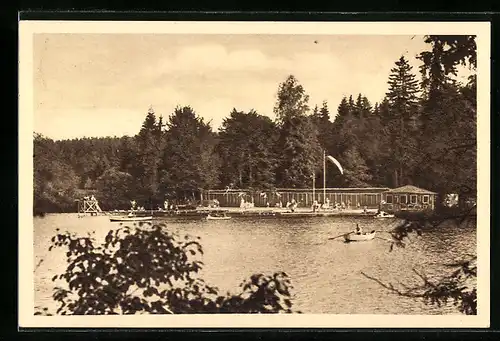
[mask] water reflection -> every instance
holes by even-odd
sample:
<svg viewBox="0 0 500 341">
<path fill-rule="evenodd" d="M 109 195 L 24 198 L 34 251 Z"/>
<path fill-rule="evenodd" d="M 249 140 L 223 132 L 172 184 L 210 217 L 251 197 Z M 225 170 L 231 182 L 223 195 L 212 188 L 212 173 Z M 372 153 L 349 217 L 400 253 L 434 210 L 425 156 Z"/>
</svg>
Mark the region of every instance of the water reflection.
<svg viewBox="0 0 500 341">
<path fill-rule="evenodd" d="M 306 313 L 361 314 L 432 314 L 457 313 L 452 306 L 439 308 L 426 306 L 419 300 L 395 296 L 360 273 L 364 272 L 387 282 L 417 283 L 411 268 L 423 269 L 430 274 L 442 272 L 442 263 L 455 260 L 466 253 L 474 253 L 476 245 L 475 227 L 458 229 L 450 224 L 424 234 L 421 238 L 415 239 L 406 249 L 396 249 L 389 253 L 389 242 L 379 239 L 356 243 L 344 243 L 342 238 L 328 241 L 329 237 L 352 231 L 357 221 L 364 230 L 389 230 L 394 223 L 366 218 L 358 219 L 325 217 L 302 219 L 235 219 L 224 221 L 207 221 L 191 219 L 166 220 L 167 228 L 186 234 L 200 237 L 205 252 L 203 259 L 205 266 L 202 275 L 206 280 L 224 290 L 237 290 L 239 284 L 253 273 L 270 273 L 283 270 L 291 276 L 294 287 L 294 307 Z M 44 259 L 35 274 L 36 304 L 55 308 L 51 296 L 54 285 L 50 280 L 53 275 L 64 270 L 64 253 L 60 249 L 49 253 L 47 249 L 56 228 L 83 234 L 95 230 L 97 239 L 102 239 L 110 228 L 117 227 L 117 223 L 110 223 L 106 217 L 81 218 L 67 215 L 50 215 L 42 219 L 35 219 L 35 264 Z"/>
</svg>

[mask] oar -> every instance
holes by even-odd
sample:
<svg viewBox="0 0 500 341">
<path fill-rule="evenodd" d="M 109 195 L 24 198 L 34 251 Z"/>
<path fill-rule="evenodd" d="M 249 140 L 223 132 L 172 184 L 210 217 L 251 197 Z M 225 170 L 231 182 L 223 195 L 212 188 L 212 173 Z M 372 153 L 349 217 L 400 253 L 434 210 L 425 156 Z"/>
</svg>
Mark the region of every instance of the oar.
<svg viewBox="0 0 500 341">
<path fill-rule="evenodd" d="M 331 237 L 327 239 L 329 240 L 332 240 L 342 237 L 346 235 L 352 234 L 354 232 L 350 232 L 348 233 L 344 233 L 335 237 Z"/>
<path fill-rule="evenodd" d="M 378 237 L 376 236 L 375 238 L 387 241 L 392 242 L 394 241 L 392 240 L 391 240 L 384 238 Z"/>
<path fill-rule="evenodd" d="M 328 240 L 331 240 L 336 239 L 342 237 L 346 235 L 349 235 L 355 232 L 352 231 L 351 232 L 345 233 L 342 234 L 335 237 L 328 238 Z M 357 222 L 356 224 L 356 228 L 358 226 Z"/>
</svg>

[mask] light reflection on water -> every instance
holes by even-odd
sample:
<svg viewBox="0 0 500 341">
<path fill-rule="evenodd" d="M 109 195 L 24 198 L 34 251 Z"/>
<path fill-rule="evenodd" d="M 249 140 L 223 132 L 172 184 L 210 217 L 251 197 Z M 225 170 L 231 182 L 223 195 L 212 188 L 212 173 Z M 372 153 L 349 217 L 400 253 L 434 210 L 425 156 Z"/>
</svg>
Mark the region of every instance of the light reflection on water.
<svg viewBox="0 0 500 341">
<path fill-rule="evenodd" d="M 476 254 L 476 227 L 461 228 L 448 224 L 415 239 L 404 249 L 395 248 L 393 252 L 389 252 L 389 242 L 378 238 L 371 241 L 345 244 L 342 238 L 328 241 L 329 237 L 351 231 L 357 221 L 364 230 L 390 230 L 396 221 L 365 218 L 314 217 L 281 219 L 235 218 L 224 221 L 204 221 L 200 219 L 174 219 L 165 220 L 169 229 L 194 236 L 200 236 L 205 253 L 202 259 L 205 265 L 201 276 L 224 291 L 236 291 L 240 283 L 254 273 L 271 273 L 284 270 L 291 278 L 294 289 L 294 308 L 305 313 L 354 314 L 457 314 L 453 307 L 428 307 L 420 300 L 396 296 L 361 274 L 363 272 L 386 282 L 412 284 L 419 283 L 411 268 L 430 274 L 443 272 L 441 264 L 458 260 L 465 254 Z M 109 229 L 118 227 L 118 223 L 111 223 L 107 217 L 88 217 L 79 219 L 73 214 L 58 214 L 35 219 L 34 239 L 35 255 L 35 265 L 44 259 L 35 273 L 35 306 L 44 306 L 55 312 L 57 307 L 51 296 L 55 284 L 50 280 L 55 274 L 63 273 L 65 266 L 64 250 L 60 249 L 49 252 L 50 238 L 56 234 L 55 228 L 84 235 L 91 231 L 96 231 L 95 237 L 102 240 Z M 379 233 L 380 238 L 388 238 L 387 233 Z"/>
</svg>

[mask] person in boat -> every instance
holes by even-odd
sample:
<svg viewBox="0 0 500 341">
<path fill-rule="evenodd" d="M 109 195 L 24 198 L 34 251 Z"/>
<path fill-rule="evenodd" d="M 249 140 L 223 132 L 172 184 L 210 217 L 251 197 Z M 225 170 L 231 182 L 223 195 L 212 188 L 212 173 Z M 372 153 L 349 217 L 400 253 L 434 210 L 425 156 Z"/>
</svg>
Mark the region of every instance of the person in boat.
<svg viewBox="0 0 500 341">
<path fill-rule="evenodd" d="M 361 226 L 360 228 L 358 224 L 356 224 L 356 234 L 361 235 L 363 232 Z"/>
</svg>

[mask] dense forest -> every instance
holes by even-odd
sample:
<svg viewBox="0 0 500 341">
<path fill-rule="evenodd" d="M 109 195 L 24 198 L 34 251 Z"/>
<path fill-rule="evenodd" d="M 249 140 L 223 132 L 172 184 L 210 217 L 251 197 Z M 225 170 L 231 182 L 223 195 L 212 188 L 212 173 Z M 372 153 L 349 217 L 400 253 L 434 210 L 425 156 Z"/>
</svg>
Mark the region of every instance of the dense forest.
<svg viewBox="0 0 500 341">
<path fill-rule="evenodd" d="M 78 139 L 55 141 L 35 133 L 34 138 L 34 212 L 76 211 L 74 200 L 88 194 L 96 195 L 103 209 L 129 208 L 132 198 L 145 208 L 163 201 L 165 197 L 173 199 L 198 198 L 200 189 L 243 188 L 247 189 L 296 188 L 311 188 L 313 175 L 322 184 L 322 150 L 339 160 L 345 171 L 343 176 L 329 171 L 327 187 L 399 186 L 411 184 L 441 193 L 463 193 L 464 189 L 476 193 L 476 45 L 474 36 L 425 36 L 430 50 L 419 53 L 420 70 L 414 70 L 402 55 L 388 72 L 388 87 L 383 101 L 372 103 L 364 94 L 353 94 L 336 103 L 310 103 L 307 91 L 292 74 L 278 85 L 273 117 L 255 111 L 243 112 L 233 108 L 217 132 L 190 106 L 178 106 L 168 118 L 158 117 L 152 109 L 147 112 L 139 133 L 135 136 Z M 461 64 L 473 71 L 466 83 L 456 81 L 457 69 Z"/>
</svg>

